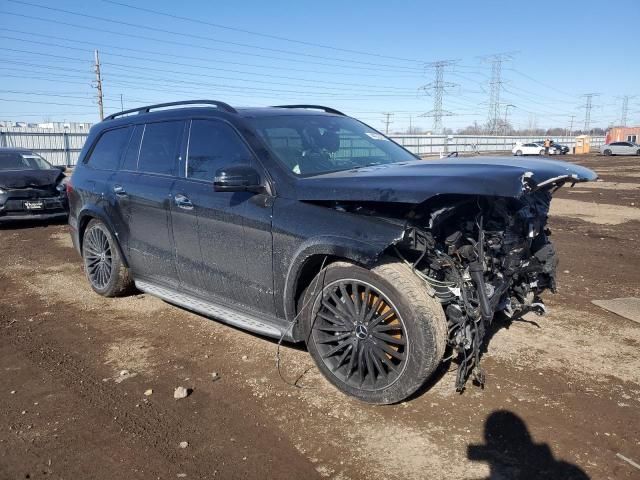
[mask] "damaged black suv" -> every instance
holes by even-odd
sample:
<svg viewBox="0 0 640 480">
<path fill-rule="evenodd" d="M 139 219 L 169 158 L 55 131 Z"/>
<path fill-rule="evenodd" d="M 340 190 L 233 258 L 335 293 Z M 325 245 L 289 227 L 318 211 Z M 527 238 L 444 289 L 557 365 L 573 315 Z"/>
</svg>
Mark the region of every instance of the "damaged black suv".
<svg viewBox="0 0 640 480">
<path fill-rule="evenodd" d="M 87 278 L 97 294 L 119 296 L 133 287 L 229 324 L 281 340 L 304 343 L 324 376 L 339 389 L 366 402 L 384 404 L 402 401 L 424 384 L 447 355 L 458 357 L 457 389 L 462 389 L 470 374 L 483 381 L 478 365 L 484 337 L 496 312 L 512 316 L 545 309 L 539 294 L 555 287 L 556 257 L 546 224 L 552 191 L 564 184 L 596 179 L 594 172 L 572 164 L 542 159 L 483 158 L 424 161 L 370 127 L 331 108 L 308 105 L 237 109 L 218 101 L 192 101 L 150 106 L 113 115 L 92 128 L 68 188 L 73 242 L 83 258 Z"/>
</svg>

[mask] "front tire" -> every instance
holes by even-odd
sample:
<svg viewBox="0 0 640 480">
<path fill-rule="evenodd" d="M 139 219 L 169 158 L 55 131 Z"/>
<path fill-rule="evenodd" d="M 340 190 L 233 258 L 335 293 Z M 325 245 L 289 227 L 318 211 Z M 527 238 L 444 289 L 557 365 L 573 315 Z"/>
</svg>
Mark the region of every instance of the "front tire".
<svg viewBox="0 0 640 480">
<path fill-rule="evenodd" d="M 114 297 L 124 294 L 132 288 L 133 282 L 128 269 L 124 264 L 114 237 L 104 223 L 94 218 L 88 224 L 83 235 L 82 252 L 85 274 L 93 290 L 100 295 L 107 297 Z"/>
<path fill-rule="evenodd" d="M 302 314 L 308 350 L 323 375 L 342 392 L 372 404 L 390 404 L 404 400 L 421 387 L 437 368 L 443 358 L 447 337 L 446 319 L 441 304 L 428 295 L 425 286 L 409 267 L 394 259 L 387 258 L 370 270 L 345 262 L 334 263 L 321 271 L 304 293 Z"/>
<path fill-rule="evenodd" d="M 612 151 L 609 149 L 605 149 L 607 150 L 604 150 L 603 154 L 606 156 L 610 156 L 612 155 Z"/>
<path fill-rule="evenodd" d="M 517 150 L 515 153 L 516 156 L 522 156 L 523 154 L 524 153 L 520 150 Z"/>
</svg>

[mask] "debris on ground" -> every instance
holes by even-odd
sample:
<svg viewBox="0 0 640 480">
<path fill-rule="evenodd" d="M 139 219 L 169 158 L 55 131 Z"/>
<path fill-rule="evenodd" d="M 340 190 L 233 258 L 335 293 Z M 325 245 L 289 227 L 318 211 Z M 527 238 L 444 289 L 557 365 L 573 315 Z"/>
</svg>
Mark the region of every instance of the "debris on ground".
<svg viewBox="0 0 640 480">
<path fill-rule="evenodd" d="M 187 448 L 189 445 L 190 444 L 186 441 L 182 441 L 179 443 L 179 447 L 183 449 Z"/>
<path fill-rule="evenodd" d="M 211 372 L 211 377 L 212 381 L 216 381 L 219 380 L 220 377 L 218 373 L 216 372 Z"/>
<path fill-rule="evenodd" d="M 153 394 L 153 390 L 151 389 L 147 389 L 144 393 L 145 396 L 149 396 Z"/>
<path fill-rule="evenodd" d="M 174 393 L 174 399 L 177 399 L 176 400 L 185 398 L 191 393 L 191 389 L 186 388 L 181 386 L 175 388 Z"/>
</svg>

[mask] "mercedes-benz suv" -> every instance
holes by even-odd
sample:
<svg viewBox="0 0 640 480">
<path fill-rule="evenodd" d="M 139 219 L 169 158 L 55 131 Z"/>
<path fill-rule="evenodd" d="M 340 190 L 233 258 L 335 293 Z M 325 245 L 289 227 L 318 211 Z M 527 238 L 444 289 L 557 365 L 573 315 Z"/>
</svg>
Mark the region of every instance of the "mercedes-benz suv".
<svg viewBox="0 0 640 480">
<path fill-rule="evenodd" d="M 114 114 L 92 128 L 68 188 L 72 239 L 83 258 L 87 279 L 98 294 L 117 297 L 134 288 L 224 322 L 284 341 L 304 342 L 322 374 L 339 389 L 366 402 L 386 404 L 404 400 L 422 386 L 446 357 L 454 357 L 458 365 L 457 389 L 462 389 L 470 376 L 483 382 L 479 361 L 484 338 L 496 312 L 512 317 L 531 311 L 543 313 L 542 291 L 555 289 L 556 256 L 546 224 L 552 191 L 564 184 L 593 180 L 597 176 L 586 168 L 558 161 L 483 157 L 423 161 L 374 129 L 331 108 L 305 105 L 237 109 L 219 101 L 191 101 L 151 106 Z"/>
</svg>

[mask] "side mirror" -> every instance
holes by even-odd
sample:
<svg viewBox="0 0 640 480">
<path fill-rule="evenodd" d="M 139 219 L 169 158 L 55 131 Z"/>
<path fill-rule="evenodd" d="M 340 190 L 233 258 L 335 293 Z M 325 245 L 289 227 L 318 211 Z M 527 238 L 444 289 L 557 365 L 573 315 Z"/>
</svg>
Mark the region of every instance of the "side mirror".
<svg viewBox="0 0 640 480">
<path fill-rule="evenodd" d="M 228 167 L 222 168 L 217 171 L 214 178 L 214 191 L 221 192 L 240 192 L 245 191 L 249 192 L 260 193 L 264 191 L 264 187 L 260 181 L 260 175 L 253 167 L 241 165 L 233 165 Z"/>
<path fill-rule="evenodd" d="M 52 166 L 57 169 L 58 169 L 62 172 L 64 173 L 66 171 L 67 167 L 63 165 L 55 165 L 57 166 Z"/>
</svg>

